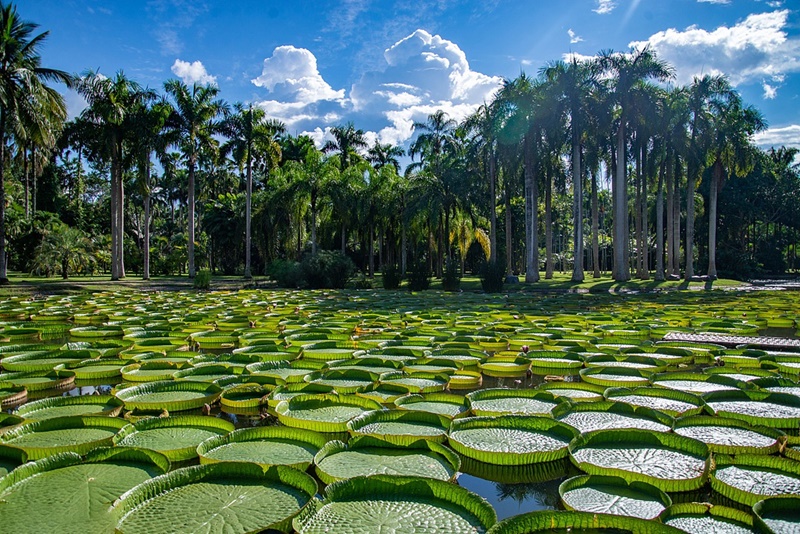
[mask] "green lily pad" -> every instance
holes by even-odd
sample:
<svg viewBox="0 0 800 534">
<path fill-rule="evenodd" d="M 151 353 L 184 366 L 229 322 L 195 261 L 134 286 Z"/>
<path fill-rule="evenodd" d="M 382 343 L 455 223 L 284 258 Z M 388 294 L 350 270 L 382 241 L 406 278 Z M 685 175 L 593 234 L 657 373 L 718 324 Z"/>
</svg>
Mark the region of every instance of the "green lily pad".
<svg viewBox="0 0 800 534">
<path fill-rule="evenodd" d="M 320 434 L 309 430 L 280 426 L 241 428 L 223 436 L 209 438 L 198 445 L 197 452 L 201 464 L 236 461 L 257 463 L 263 466 L 284 465 L 304 470 L 313 462 L 314 455 L 327 443 L 327 438 Z"/>
<path fill-rule="evenodd" d="M 714 490 L 734 501 L 751 506 L 757 502 L 767 497 L 786 495 L 800 495 L 800 463 L 793 460 L 770 456 L 741 454 L 734 457 L 719 455 L 715 457 L 716 467 L 711 477 L 711 485 Z"/>
<path fill-rule="evenodd" d="M 568 510 L 636 517 L 644 519 L 654 519 L 673 503 L 667 494 L 653 486 L 642 482 L 628 482 L 621 477 L 597 475 L 583 475 L 566 480 L 559 487 L 560 500 Z"/>
<path fill-rule="evenodd" d="M 706 503 L 681 503 L 672 505 L 663 512 L 659 518 L 663 523 L 680 529 L 686 532 L 710 532 L 722 534 L 753 534 L 753 517 L 749 514 L 740 510 Z"/>
<path fill-rule="evenodd" d="M 8 445 L 20 448 L 26 452 L 29 460 L 35 460 L 62 452 L 73 452 L 84 454 L 93 449 L 103 446 L 110 446 L 114 435 L 127 423 L 123 420 L 111 417 L 81 416 L 67 416 L 24 423 L 0 435 L 0 441 Z"/>
<path fill-rule="evenodd" d="M 221 395 L 222 388 L 217 385 L 190 381 L 158 381 L 127 388 L 116 393 L 117 397 L 125 403 L 126 409 L 152 411 L 166 410 L 170 412 L 195 409 L 214 402 Z"/>
<path fill-rule="evenodd" d="M 113 440 L 114 445 L 135 447 L 157 451 L 166 456 L 172 462 L 177 462 L 189 460 L 197 456 L 196 447 L 202 442 L 212 437 L 224 435 L 234 430 L 234 424 L 221 418 L 189 415 L 180 416 L 145 418 L 122 428 Z"/>
<path fill-rule="evenodd" d="M 121 412 L 123 405 L 122 401 L 110 395 L 87 395 L 85 396 L 67 396 L 46 398 L 24 404 L 17 409 L 16 414 L 28 420 L 37 420 L 76 415 L 90 415 L 115 417 Z"/>
</svg>

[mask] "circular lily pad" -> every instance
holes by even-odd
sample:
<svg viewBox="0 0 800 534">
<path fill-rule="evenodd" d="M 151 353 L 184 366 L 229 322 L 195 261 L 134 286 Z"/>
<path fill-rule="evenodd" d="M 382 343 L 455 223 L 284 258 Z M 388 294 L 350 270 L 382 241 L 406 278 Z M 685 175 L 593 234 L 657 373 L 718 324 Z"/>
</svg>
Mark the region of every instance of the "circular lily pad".
<svg viewBox="0 0 800 534">
<path fill-rule="evenodd" d="M 800 495 L 800 463 L 793 460 L 771 456 L 741 454 L 734 457 L 719 455 L 715 457 L 716 467 L 711 476 L 711 485 L 714 490 L 734 501 L 751 506 L 757 502 L 767 497 L 786 495 Z"/>
<path fill-rule="evenodd" d="M 211 404 L 218 398 L 223 388 L 217 385 L 190 381 L 158 381 L 144 384 L 125 389 L 116 393 L 117 397 L 125 403 L 126 409 L 133 410 L 155 411 L 166 410 L 171 412 L 201 408 L 205 404 Z"/>
<path fill-rule="evenodd" d="M 465 418 L 453 420 L 447 441 L 453 449 L 463 455 L 485 463 L 501 465 L 524 465 L 539 462 L 549 462 L 566 456 L 568 443 L 578 434 L 573 428 L 549 418 L 511 415 L 511 416 Z"/>
<path fill-rule="evenodd" d="M 110 446 L 114 435 L 126 424 L 124 420 L 112 417 L 68 416 L 24 423 L 0 435 L 0 441 L 8 445 L 20 448 L 26 452 L 29 460 L 34 460 L 62 452 L 75 452 L 79 454 L 84 454 L 93 449 L 102 446 Z"/>
<path fill-rule="evenodd" d="M 627 403 L 632 405 L 645 407 L 665 413 L 672 416 L 682 416 L 695 415 L 701 413 L 704 405 L 701 398 L 690 393 L 662 388 L 638 387 L 633 389 L 621 388 L 609 388 L 604 394 L 607 400 Z"/>
<path fill-rule="evenodd" d="M 583 433 L 599 430 L 630 428 L 660 432 L 670 432 L 674 420 L 667 415 L 648 408 L 617 402 L 604 401 L 600 402 L 575 403 L 562 405 L 553 410 L 553 417 Z"/>
<path fill-rule="evenodd" d="M 113 510 L 122 518 L 116 528 L 119 533 L 206 532 L 247 533 L 272 529 L 286 532 L 290 527 L 291 519 L 306 505 L 317 491 L 316 483 L 309 475 L 288 467 L 274 466 L 267 469 L 252 463 L 227 462 L 182 468 L 142 483 L 126 493 L 114 504 Z"/>
<path fill-rule="evenodd" d="M 650 520 L 609 514 L 569 511 L 557 511 L 545 510 L 517 515 L 497 523 L 487 534 L 524 534 L 547 533 L 587 533 L 598 534 L 606 532 L 610 534 L 686 534 L 682 530 Z"/>
<path fill-rule="evenodd" d="M 747 391 L 739 391 L 735 392 L 717 392 L 704 395 L 707 408 L 714 415 L 743 420 L 751 424 L 783 429 L 796 429 L 800 424 L 800 397 L 783 393 L 770 393 Z"/>
<path fill-rule="evenodd" d="M 439 442 L 444 442 L 450 422 L 448 418 L 440 415 L 421 411 L 399 410 L 375 410 L 358 416 L 347 423 L 347 428 L 353 436 L 372 436 L 401 446 L 421 439 Z"/>
<path fill-rule="evenodd" d="M 781 534 L 798 532 L 800 529 L 800 497 L 775 497 L 765 499 L 757 503 L 753 506 L 754 518 L 754 525 L 762 532 L 769 534 Z"/>
<path fill-rule="evenodd" d="M 406 476 L 415 476 L 435 478 L 441 480 L 452 480 L 459 470 L 460 462 L 458 455 L 445 446 L 426 440 L 418 440 L 402 446 L 367 436 L 352 438 L 347 444 L 337 440 L 328 442 L 317 454 L 314 459 L 316 473 L 320 479 L 327 484 L 348 478 L 380 474 Z"/>
<path fill-rule="evenodd" d="M 553 409 L 564 400 L 555 398 L 550 392 L 525 389 L 516 389 L 494 388 L 479 390 L 468 394 L 467 397 L 472 413 L 478 416 L 513 415 L 549 415 Z"/>
<path fill-rule="evenodd" d="M 753 516 L 743 511 L 723 506 L 713 505 L 706 503 L 681 503 L 674 504 L 661 513 L 659 518 L 664 524 L 676 527 L 686 532 L 696 532 L 700 533 L 710 532 L 722 534 L 753 534 Z"/>
<path fill-rule="evenodd" d="M 636 517 L 646 519 L 652 519 L 656 517 L 672 504 L 671 499 L 662 491 L 652 485 L 641 482 L 628 482 L 621 477 L 597 475 L 583 475 L 566 480 L 559 487 L 560 500 L 568 510 Z"/>
<path fill-rule="evenodd" d="M 423 411 L 440 415 L 447 417 L 451 419 L 467 412 L 469 408 L 465 397 L 446 393 L 434 393 L 426 395 L 405 395 L 395 400 L 394 404 L 398 409 L 409 410 Z"/>
<path fill-rule="evenodd" d="M 710 416 L 691 416 L 676 420 L 673 430 L 676 434 L 702 441 L 707 444 L 712 452 L 726 454 L 740 454 L 744 453 L 757 454 L 772 454 L 779 451 L 784 434 L 778 430 L 760 426 L 753 426 L 741 420 Z"/>
<path fill-rule="evenodd" d="M 332 484 L 326 488 L 324 500 L 315 503 L 295 519 L 293 525 L 298 534 L 333 534 L 401 531 L 418 532 L 445 532 L 453 534 L 486 532 L 496 521 L 496 512 L 484 499 L 455 484 L 428 478 L 376 475 L 369 477 L 355 477 Z"/>
<path fill-rule="evenodd" d="M 279 426 L 238 429 L 224 436 L 209 438 L 198 445 L 197 452 L 201 464 L 236 461 L 257 463 L 263 466 L 282 465 L 304 470 L 313 462 L 314 455 L 327 443 L 327 438 L 320 434 L 309 430 Z"/>
<path fill-rule="evenodd" d="M 303 428 L 320 432 L 347 432 L 347 421 L 369 411 L 381 409 L 381 405 L 371 400 L 353 396 L 340 396 L 325 394 L 319 395 L 299 395 L 287 401 L 280 402 L 275 409 L 280 423 L 297 428 Z"/>
<path fill-rule="evenodd" d="M 623 476 L 626 480 L 647 482 L 664 491 L 693 491 L 705 484 L 709 467 L 709 454 L 708 447 L 700 441 L 668 433 L 623 429 L 621 430 L 600 430 L 579 435 L 569 446 L 570 457 L 575 465 L 586 473 L 619 476 Z"/>
<path fill-rule="evenodd" d="M 116 417 L 123 408 L 123 402 L 111 395 L 85 395 L 83 396 L 67 396 L 46 398 L 24 404 L 17 409 L 16 414 L 28 420 L 37 420 L 76 415 L 92 415 Z"/>
<path fill-rule="evenodd" d="M 169 461 L 158 453 L 120 447 L 95 449 L 83 459 L 76 453 L 62 453 L 26 464 L 8 476 L 0 480 L 0 500 L 2 504 L 3 530 L 20 534 L 65 531 L 100 534 L 113 531 L 117 518 L 108 511 L 110 503 L 138 484 L 163 473 L 169 468 Z"/>
<path fill-rule="evenodd" d="M 145 418 L 122 428 L 112 441 L 116 445 L 142 448 L 156 451 L 162 453 L 172 462 L 178 462 L 192 459 L 197 456 L 196 447 L 206 439 L 227 434 L 233 431 L 235 427 L 231 422 L 220 418 L 203 416 L 180 416 Z"/>
</svg>

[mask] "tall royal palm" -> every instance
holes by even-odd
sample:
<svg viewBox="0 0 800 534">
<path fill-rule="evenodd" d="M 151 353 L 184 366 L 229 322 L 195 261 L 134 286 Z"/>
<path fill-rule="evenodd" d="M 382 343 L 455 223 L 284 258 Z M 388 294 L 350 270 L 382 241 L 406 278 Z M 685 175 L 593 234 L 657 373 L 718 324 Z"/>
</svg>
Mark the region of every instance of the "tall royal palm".
<svg viewBox="0 0 800 534">
<path fill-rule="evenodd" d="M 39 49 L 48 35 L 48 31 L 34 36 L 37 25 L 20 18 L 14 5 L 0 5 L 0 177 L 5 176 L 6 148 L 12 129 L 22 132 L 27 125 L 49 122 L 63 122 L 66 114 L 63 98 L 46 82 L 72 83 L 72 77 L 63 71 L 42 67 Z M 6 198 L 4 181 L 0 178 L 0 284 L 8 284 L 5 242 L 5 210 Z"/>
<path fill-rule="evenodd" d="M 631 90 L 638 82 L 650 79 L 666 80 L 672 77 L 673 69 L 666 63 L 658 59 L 655 53 L 648 46 L 640 50 L 634 49 L 628 54 L 609 52 L 601 52 L 599 59 L 600 66 L 614 78 L 614 94 L 619 110 L 619 120 L 616 136 L 616 170 L 612 184 L 614 234 L 613 245 L 613 278 L 618 281 L 626 281 L 630 279 L 627 226 L 627 144 L 626 128 L 631 106 Z"/>
<path fill-rule="evenodd" d="M 234 107 L 235 113 L 228 115 L 221 124 L 221 130 L 228 137 L 228 141 L 221 147 L 222 154 L 231 153 L 238 162 L 245 167 L 246 177 L 245 240 L 245 267 L 244 278 L 251 278 L 251 231 L 252 209 L 253 169 L 254 163 L 261 163 L 266 172 L 278 166 L 281 159 L 281 149 L 277 139 L 278 135 L 285 133 L 285 126 L 277 121 L 267 121 L 265 113 L 261 108 L 255 107 L 251 104 L 246 107 L 238 102 Z"/>
<path fill-rule="evenodd" d="M 123 168 L 125 142 L 133 130 L 135 110 L 145 101 L 153 97 L 152 93 L 144 90 L 136 83 L 125 76 L 123 72 L 118 72 L 113 79 L 95 72 L 89 71 L 77 83 L 78 90 L 86 99 L 88 106 L 81 114 L 82 119 L 88 124 L 89 130 L 99 143 L 97 148 L 100 154 L 111 163 L 111 260 L 112 280 L 118 280 L 125 277 L 123 240 L 124 234 L 124 203 Z"/>
<path fill-rule="evenodd" d="M 340 171 L 343 172 L 349 167 L 356 163 L 361 157 L 358 150 L 367 148 L 367 143 L 364 136 L 364 131 L 360 129 L 356 129 L 352 123 L 348 123 L 343 126 L 332 127 L 330 131 L 334 138 L 325 143 L 322 149 L 324 153 L 333 152 L 338 152 L 339 156 Z"/>
<path fill-rule="evenodd" d="M 195 175 L 200 155 L 204 147 L 213 144 L 213 135 L 219 128 L 219 124 L 216 120 L 226 107 L 222 101 L 216 99 L 219 89 L 213 85 L 202 85 L 195 83 L 190 87 L 178 80 L 170 80 L 165 83 L 165 90 L 174 100 L 174 109 L 169 122 L 170 126 L 180 137 L 178 144 L 188 171 L 188 237 L 187 241 L 188 265 L 188 274 L 191 279 L 195 277 L 195 256 L 194 252 L 195 234 Z"/>
<path fill-rule="evenodd" d="M 712 118 L 711 141 L 706 162 L 711 168 L 711 180 L 709 193 L 708 274 L 709 279 L 717 279 L 716 256 L 717 205 L 718 194 L 722 187 L 725 175 L 744 176 L 754 168 L 753 148 L 751 144 L 751 136 L 767 126 L 762 116 L 755 108 L 743 105 L 741 98 L 737 92 L 731 89 L 721 98 L 715 98 L 710 103 Z"/>
<path fill-rule="evenodd" d="M 548 83 L 554 86 L 553 94 L 557 100 L 553 104 L 557 107 L 563 107 L 564 113 L 568 117 L 571 142 L 571 157 L 573 188 L 574 256 L 573 281 L 580 282 L 584 281 L 583 210 L 583 173 L 581 169 L 582 145 L 587 115 L 586 107 L 589 101 L 590 93 L 594 90 L 597 79 L 597 71 L 596 62 L 587 63 L 579 62 L 575 56 L 568 62 L 558 61 L 543 69 L 543 74 Z"/>
</svg>

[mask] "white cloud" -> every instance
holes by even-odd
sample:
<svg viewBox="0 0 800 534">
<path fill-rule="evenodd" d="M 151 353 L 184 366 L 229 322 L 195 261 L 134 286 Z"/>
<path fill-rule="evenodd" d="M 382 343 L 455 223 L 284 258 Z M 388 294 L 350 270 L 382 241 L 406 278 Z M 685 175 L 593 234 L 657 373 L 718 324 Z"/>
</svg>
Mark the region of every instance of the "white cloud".
<svg viewBox="0 0 800 534">
<path fill-rule="evenodd" d="M 636 41 L 629 44 L 634 47 L 651 46 L 660 57 L 676 67 L 678 83 L 689 83 L 694 76 L 706 74 L 725 74 L 734 85 L 762 79 L 776 80 L 786 73 L 800 71 L 800 39 L 788 38 L 786 33 L 788 10 L 767 13 L 752 14 L 731 27 L 722 26 L 710 31 L 692 25 L 682 31 L 673 28 L 653 34 L 647 41 Z"/>
<path fill-rule="evenodd" d="M 324 100 L 336 100 L 344 98 L 344 90 L 335 90 L 323 79 L 318 70 L 316 58 L 313 53 L 306 49 L 288 45 L 275 48 L 271 57 L 264 60 L 262 74 L 251 81 L 257 86 L 266 88 L 271 92 L 278 91 L 292 95 L 296 101 L 308 103 Z"/>
<path fill-rule="evenodd" d="M 777 95 L 777 91 L 778 87 L 771 85 L 765 81 L 761 84 L 764 92 L 763 98 L 768 100 L 774 99 Z"/>
<path fill-rule="evenodd" d="M 171 68 L 172 72 L 188 85 L 196 83 L 203 85 L 211 85 L 216 84 L 216 77 L 211 75 L 207 72 L 205 67 L 199 60 L 191 63 L 176 59 Z"/>
<path fill-rule="evenodd" d="M 766 149 L 772 147 L 776 147 L 785 146 L 800 149 L 800 125 L 795 124 L 787 126 L 770 128 L 764 131 L 754 134 L 754 142 L 760 147 Z"/>
<path fill-rule="evenodd" d="M 78 116 L 88 107 L 88 103 L 82 95 L 73 89 L 66 89 L 63 94 L 66 107 L 68 120 L 73 120 Z M 99 72 L 97 76 L 100 76 Z"/>
<path fill-rule="evenodd" d="M 731 3 L 731 0 L 696 0 L 700 3 L 706 3 L 723 5 L 727 5 Z"/>
<path fill-rule="evenodd" d="M 572 29 L 568 29 L 568 35 L 570 39 L 570 44 L 574 44 L 583 41 L 583 38 L 577 35 Z"/>
<path fill-rule="evenodd" d="M 616 7 L 616 4 L 614 0 L 596 0 L 597 6 L 593 11 L 598 14 L 602 15 L 611 13 Z"/>
</svg>

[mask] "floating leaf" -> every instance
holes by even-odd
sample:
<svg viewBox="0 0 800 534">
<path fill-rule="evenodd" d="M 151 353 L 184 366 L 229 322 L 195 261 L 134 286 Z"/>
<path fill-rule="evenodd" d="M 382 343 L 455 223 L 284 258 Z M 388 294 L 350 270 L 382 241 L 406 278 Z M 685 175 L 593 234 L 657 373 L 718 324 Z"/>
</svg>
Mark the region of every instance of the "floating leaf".
<svg viewBox="0 0 800 534">
<path fill-rule="evenodd" d="M 160 417 L 143 419 L 122 428 L 113 440 L 114 445 L 134 447 L 153 450 L 165 455 L 172 462 L 177 462 L 189 460 L 197 456 L 196 449 L 201 442 L 211 437 L 225 435 L 234 430 L 234 425 L 226 420 L 214 417 L 187 415 L 183 416 Z"/>
<path fill-rule="evenodd" d="M 224 436 L 209 438 L 198 445 L 197 450 L 201 464 L 237 461 L 258 463 L 263 466 L 284 465 L 304 470 L 312 463 L 314 456 L 327 442 L 327 438 L 318 433 L 308 430 L 279 426 L 238 429 Z"/>
<path fill-rule="evenodd" d="M 560 500 L 568 510 L 636 517 L 652 520 L 672 504 L 671 499 L 664 492 L 652 485 L 637 481 L 629 482 L 620 477 L 597 475 L 583 475 L 566 480 L 559 487 Z"/>
</svg>

